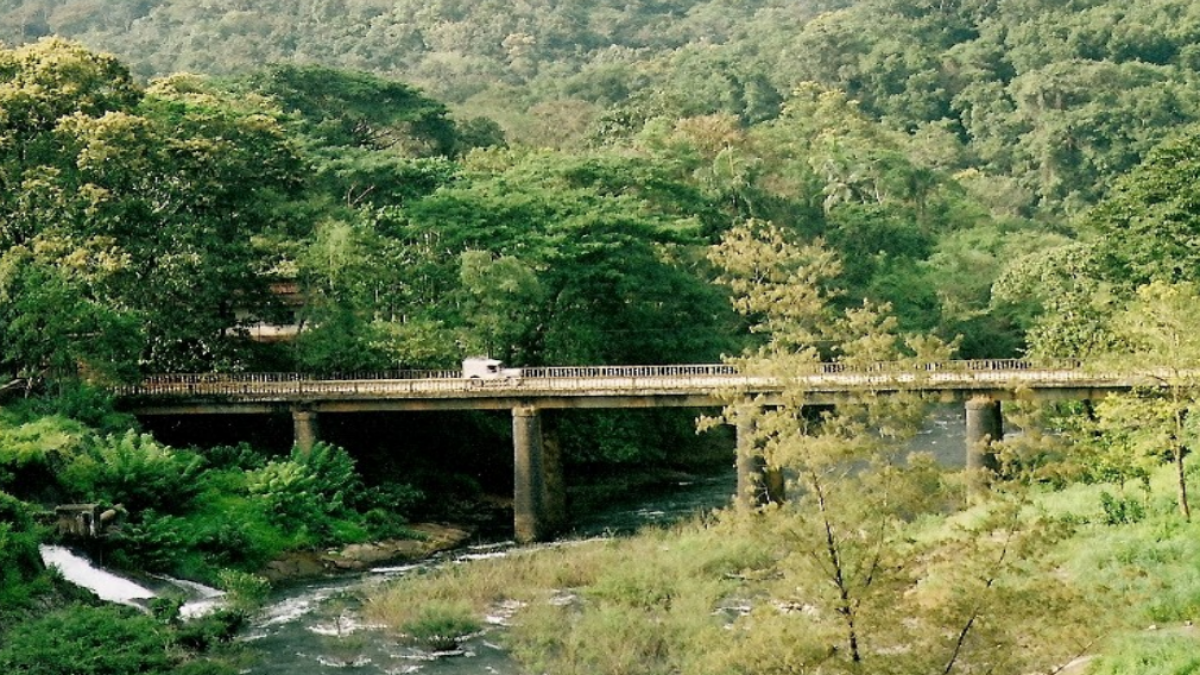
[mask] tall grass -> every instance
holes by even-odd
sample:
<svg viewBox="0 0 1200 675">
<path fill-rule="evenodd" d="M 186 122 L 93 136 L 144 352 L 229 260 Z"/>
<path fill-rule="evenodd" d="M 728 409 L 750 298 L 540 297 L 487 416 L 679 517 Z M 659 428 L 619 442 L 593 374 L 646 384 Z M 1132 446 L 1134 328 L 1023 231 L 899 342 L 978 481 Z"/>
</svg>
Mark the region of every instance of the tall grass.
<svg viewBox="0 0 1200 675">
<path fill-rule="evenodd" d="M 1186 675 L 1200 672 L 1200 640 L 1194 632 L 1162 632 L 1127 635 L 1108 646 L 1107 651 L 1091 664 L 1088 671 L 1089 675 Z"/>
<path fill-rule="evenodd" d="M 838 672 L 835 612 L 809 605 L 787 565 L 809 552 L 791 550 L 776 521 L 725 514 L 717 518 L 643 532 L 625 539 L 587 542 L 516 552 L 507 557 L 451 566 L 398 581 L 367 601 L 368 616 L 401 632 L 419 618 L 422 606 L 454 604 L 480 618 L 501 603 L 520 606 L 506 637 L 513 654 L 535 672 L 612 675 L 779 673 L 806 672 L 820 662 L 822 672 Z M 1183 521 L 1175 509 L 1169 467 L 1152 477 L 1149 490 L 1129 485 L 1075 485 L 1062 489 L 1033 490 L 1022 497 L 1020 515 L 1038 545 L 1018 553 L 1037 557 L 1010 568 L 1010 576 L 995 580 L 976 629 L 977 640 L 1000 640 L 1013 652 L 1045 650 L 1041 657 L 1007 662 L 1015 667 L 1053 668 L 1083 653 L 1094 655 L 1093 673 L 1200 673 L 1200 643 L 1187 626 L 1200 616 L 1200 525 Z M 992 542 L 974 543 L 962 534 L 995 516 L 996 501 L 949 516 L 917 518 L 902 536 L 926 552 L 915 569 L 926 574 L 898 593 L 896 607 L 876 608 L 874 656 L 894 673 L 915 672 L 927 645 L 943 649 L 953 638 L 931 632 L 927 642 L 909 641 L 904 628 L 968 604 L 964 583 L 980 589 L 986 580 L 965 578 L 961 555 L 985 553 Z M 1135 517 L 1112 517 L 1115 499 L 1137 504 Z M 1019 617 L 1020 626 L 1002 626 L 1007 617 Z M 1004 603 L 1023 603 L 1024 609 L 1005 608 Z M 1044 643 L 1067 639 L 1072 645 Z"/>
</svg>

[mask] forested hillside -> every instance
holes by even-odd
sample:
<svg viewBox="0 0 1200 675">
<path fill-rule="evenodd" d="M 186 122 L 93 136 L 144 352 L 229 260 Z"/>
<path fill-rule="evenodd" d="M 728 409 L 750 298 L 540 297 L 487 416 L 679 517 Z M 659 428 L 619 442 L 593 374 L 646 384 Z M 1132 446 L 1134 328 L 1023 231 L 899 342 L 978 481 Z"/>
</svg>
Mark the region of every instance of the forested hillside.
<svg viewBox="0 0 1200 675">
<path fill-rule="evenodd" d="M 522 364 L 714 359 L 741 339 L 702 252 L 732 226 L 750 220 L 769 221 L 803 238 L 819 237 L 844 260 L 842 303 L 889 302 L 903 327 L 959 340 L 962 357 L 1019 355 L 1062 300 L 1036 264 L 1089 249 L 1083 215 L 1161 141 L 1185 130 L 1200 111 L 1199 11 L 1188 2 L 926 2 L 907 0 L 808 3 L 746 2 L 455 4 L 309 1 L 284 4 L 144 2 L 3 2 L 5 39 L 16 46 L 51 32 L 118 54 L 112 61 L 47 42 L 9 52 L 4 97 L 15 106 L 3 175 L 7 190 L 3 285 L 10 297 L 3 359 L 15 373 L 82 364 L 96 374 L 172 369 L 286 367 L 333 369 L 450 365 L 465 352 L 486 351 Z M 297 283 L 306 300 L 298 318 L 307 328 L 293 347 L 265 351 L 237 340 L 239 327 L 284 316 L 266 289 L 278 282 Z M 182 294 L 178 317 L 156 305 L 165 294 Z M 78 58 L 66 81 L 48 72 Z M 70 301 L 46 302 L 56 288 Z M 184 226 L 187 239 L 162 234 Z"/>
<path fill-rule="evenodd" d="M 1102 195 L 1116 175 L 1131 168 L 1166 130 L 1196 119 L 1200 12 L 1189 0 L 1005 0 L 801 0 L 614 2 L 539 1 L 518 3 L 313 0 L 250 3 L 143 0 L 116 3 L 91 0 L 0 1 L 0 41 L 15 45 L 49 34 L 68 36 L 121 56 L 141 79 L 182 71 L 232 75 L 271 61 L 365 70 L 418 85 L 470 117 L 486 115 L 500 121 L 515 142 L 572 147 L 637 132 L 648 117 L 675 119 L 713 113 L 733 114 L 746 125 L 778 117 L 781 103 L 799 83 L 811 81 L 846 92 L 874 119 L 913 136 L 923 162 L 950 171 L 977 170 L 992 209 L 1025 215 L 1075 213 Z"/>
</svg>

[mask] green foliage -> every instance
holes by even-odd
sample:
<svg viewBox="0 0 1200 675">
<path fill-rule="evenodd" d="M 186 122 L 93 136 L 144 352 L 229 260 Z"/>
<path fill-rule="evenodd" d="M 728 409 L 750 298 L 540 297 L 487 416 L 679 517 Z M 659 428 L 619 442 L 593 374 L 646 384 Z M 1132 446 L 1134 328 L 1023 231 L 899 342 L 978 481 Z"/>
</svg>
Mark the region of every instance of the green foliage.
<svg viewBox="0 0 1200 675">
<path fill-rule="evenodd" d="M 203 451 L 203 455 L 208 467 L 213 470 L 218 471 L 228 469 L 249 470 L 261 468 L 266 462 L 266 458 L 261 452 L 257 451 L 247 443 L 243 442 L 232 446 L 217 446 L 208 448 Z"/>
<path fill-rule="evenodd" d="M 34 590 L 33 583 L 41 573 L 43 568 L 38 548 L 43 533 L 35 526 L 27 505 L 4 492 L 0 492 L 0 606 L 14 608 L 27 606 Z"/>
<path fill-rule="evenodd" d="M 1103 277 L 1119 283 L 1138 286 L 1154 281 L 1169 283 L 1195 280 L 1200 260 L 1187 244 L 1200 230 L 1200 211 L 1197 207 L 1196 186 L 1200 170 L 1200 135 L 1192 128 L 1185 133 L 1156 147 L 1145 160 L 1119 182 L 1110 197 L 1087 216 L 1085 225 L 1099 234 L 1098 248 Z"/>
<path fill-rule="evenodd" d="M 79 423 L 60 416 L 39 417 L 25 423 L 17 417 L 0 412 L 0 479 L 8 490 L 20 490 L 20 495 L 35 494 L 36 489 L 54 491 L 60 474 L 76 457 L 84 452 L 89 434 L 87 428 Z"/>
<path fill-rule="evenodd" d="M 197 675 L 229 675 L 235 671 L 217 661 L 204 660 L 200 655 L 211 651 L 221 644 L 230 642 L 244 622 L 244 615 L 221 611 L 186 623 L 146 615 L 125 607 L 109 606 L 96 607 L 76 604 L 64 606 L 17 625 L 5 635 L 6 641 L 0 648 L 0 665 L 6 672 L 45 675 L 125 675 L 131 673 L 154 675 L 189 673 Z"/>
<path fill-rule="evenodd" d="M 1105 653 L 1090 664 L 1088 672 L 1092 675 L 1122 675 L 1128 673 L 1138 673 L 1142 675 L 1174 675 L 1200 671 L 1200 658 L 1197 654 L 1197 640 L 1194 635 L 1169 630 L 1126 637 L 1107 649 Z"/>
<path fill-rule="evenodd" d="M 344 449 L 318 442 L 308 453 L 295 448 L 289 460 L 273 460 L 262 468 L 247 473 L 245 489 L 250 496 L 262 502 L 270 519 L 278 526 L 293 531 L 309 533 L 314 539 L 311 544 L 332 543 L 362 536 L 362 532 L 347 519 L 362 490 L 361 481 L 354 467 L 354 461 Z"/>
<path fill-rule="evenodd" d="M 119 532 L 111 536 L 109 558 L 116 566 L 162 573 L 174 573 L 183 567 L 190 551 L 195 547 L 196 532 L 183 517 L 160 514 L 151 509 L 138 512 L 135 518 L 123 526 Z"/>
<path fill-rule="evenodd" d="M 363 73 L 351 73 L 326 67 L 277 64 L 250 77 L 245 85 L 252 91 L 271 97 L 284 109 L 297 115 L 302 121 L 304 132 L 318 139 L 326 146 L 353 146 L 376 149 L 397 147 L 406 154 L 425 155 L 446 155 L 453 146 L 453 124 L 448 120 L 445 106 L 422 95 L 412 87 Z"/>
<path fill-rule="evenodd" d="M 49 416 L 60 415 L 107 434 L 121 433 L 138 426 L 135 416 L 116 410 L 114 396 L 110 390 L 73 380 L 47 382 L 48 393 L 28 399 L 15 407 L 20 416 Z"/>
<path fill-rule="evenodd" d="M 66 469 L 62 480 L 77 493 L 93 501 L 112 504 L 122 503 L 130 511 L 154 510 L 170 514 L 186 511 L 201 487 L 197 480 L 204 467 L 204 459 L 196 453 L 176 450 L 160 444 L 149 435 L 128 431 L 122 435 L 112 435 L 96 439 L 84 453 L 76 457 Z"/>
<path fill-rule="evenodd" d="M 270 584 L 268 580 L 258 575 L 234 570 L 221 570 L 218 579 L 221 587 L 226 593 L 226 600 L 230 608 L 238 612 L 247 613 L 261 606 L 266 599 L 270 590 Z"/>
<path fill-rule="evenodd" d="M 126 675 L 130 673 L 165 674 L 172 672 L 173 665 L 168 655 L 169 632 L 153 619 L 128 608 L 92 607 L 79 605 L 54 611 L 39 619 L 18 625 L 6 637 L 6 644 L 0 648 L 0 667 L 6 672 L 33 675 Z"/>
<path fill-rule="evenodd" d="M 1145 518 L 1145 509 L 1142 503 L 1136 496 L 1123 494 L 1115 497 L 1107 491 L 1101 491 L 1100 496 L 1101 505 L 1104 515 L 1104 523 L 1110 525 L 1130 524 L 1139 522 Z"/>
<path fill-rule="evenodd" d="M 221 644 L 227 644 L 233 641 L 237 634 L 245 627 L 247 615 L 238 609 L 223 608 L 217 611 L 175 626 L 172 637 L 174 643 L 191 652 L 206 652 Z M 192 670 L 200 673 L 209 672 L 219 673 L 223 671 L 217 668 L 203 669 L 195 666 Z"/>
<path fill-rule="evenodd" d="M 91 54 L 78 45 L 52 40 L 0 53 L 6 84 L 0 99 L 0 223 L 0 338 L 5 368 L 31 375 L 78 372 L 83 378 L 104 383 L 131 379 L 143 363 L 162 369 L 233 363 L 244 357 L 225 331 L 238 325 L 231 298 L 266 306 L 266 256 L 255 236 L 270 232 L 282 219 L 280 207 L 300 185 L 300 163 L 273 111 L 253 99 L 224 98 L 194 78 L 178 77 L 160 81 L 146 91 L 138 88 L 116 60 Z"/>
</svg>

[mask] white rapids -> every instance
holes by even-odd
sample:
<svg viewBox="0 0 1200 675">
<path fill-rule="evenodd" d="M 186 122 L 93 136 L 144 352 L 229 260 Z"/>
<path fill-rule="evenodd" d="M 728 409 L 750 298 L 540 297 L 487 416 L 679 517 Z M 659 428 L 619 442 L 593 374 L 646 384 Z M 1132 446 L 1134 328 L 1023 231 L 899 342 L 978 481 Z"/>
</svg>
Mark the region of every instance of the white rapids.
<svg viewBox="0 0 1200 675">
<path fill-rule="evenodd" d="M 153 591 L 130 580 L 94 566 L 90 561 L 61 546 L 42 545 L 38 547 L 45 566 L 56 568 L 67 581 L 92 591 L 102 600 L 139 607 L 135 600 L 148 600 L 157 596 Z"/>
<path fill-rule="evenodd" d="M 40 545 L 39 550 L 43 563 L 58 570 L 65 580 L 92 591 L 102 600 L 145 609 L 145 602 L 159 596 L 155 591 L 133 581 L 98 567 L 89 560 L 62 546 Z M 205 615 L 220 606 L 224 593 L 198 583 L 162 577 L 163 581 L 183 591 L 185 595 L 194 599 L 184 604 L 180 609 L 180 616 L 186 620 Z"/>
</svg>

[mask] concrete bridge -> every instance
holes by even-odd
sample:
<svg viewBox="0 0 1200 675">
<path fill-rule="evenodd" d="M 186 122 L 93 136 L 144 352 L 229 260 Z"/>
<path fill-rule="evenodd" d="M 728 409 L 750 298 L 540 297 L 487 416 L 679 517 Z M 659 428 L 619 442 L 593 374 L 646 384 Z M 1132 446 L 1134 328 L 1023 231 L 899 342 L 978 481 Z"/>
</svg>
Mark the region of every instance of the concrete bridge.
<svg viewBox="0 0 1200 675">
<path fill-rule="evenodd" d="M 931 363 L 919 367 L 881 362 L 858 368 L 838 363 L 814 364 L 785 377 L 747 374 L 730 365 L 693 365 L 524 368 L 518 377 L 466 380 L 459 371 L 406 371 L 319 376 L 294 373 L 183 374 L 153 376 L 116 392 L 123 406 L 137 415 L 255 414 L 291 412 L 297 446 L 309 449 L 318 438 L 318 415 L 350 412 L 484 409 L 512 411 L 515 486 L 514 503 L 515 534 L 522 541 L 548 537 L 565 522 L 565 504 L 561 466 L 556 444 L 544 442 L 541 411 L 556 409 L 682 407 L 717 407 L 741 400 L 770 406 L 784 388 L 804 390 L 811 405 L 836 404 L 862 395 L 904 391 L 927 393 L 942 401 L 963 401 L 966 407 L 967 467 L 988 468 L 991 460 L 986 446 L 1003 437 L 1002 400 L 1097 399 L 1108 393 L 1161 384 L 1171 373 L 1154 371 L 1131 373 L 1098 372 L 1074 361 L 1039 363 L 1017 360 L 980 360 Z M 738 502 L 745 505 L 767 497 L 772 481 L 748 446 L 749 429 L 738 428 Z"/>
</svg>

